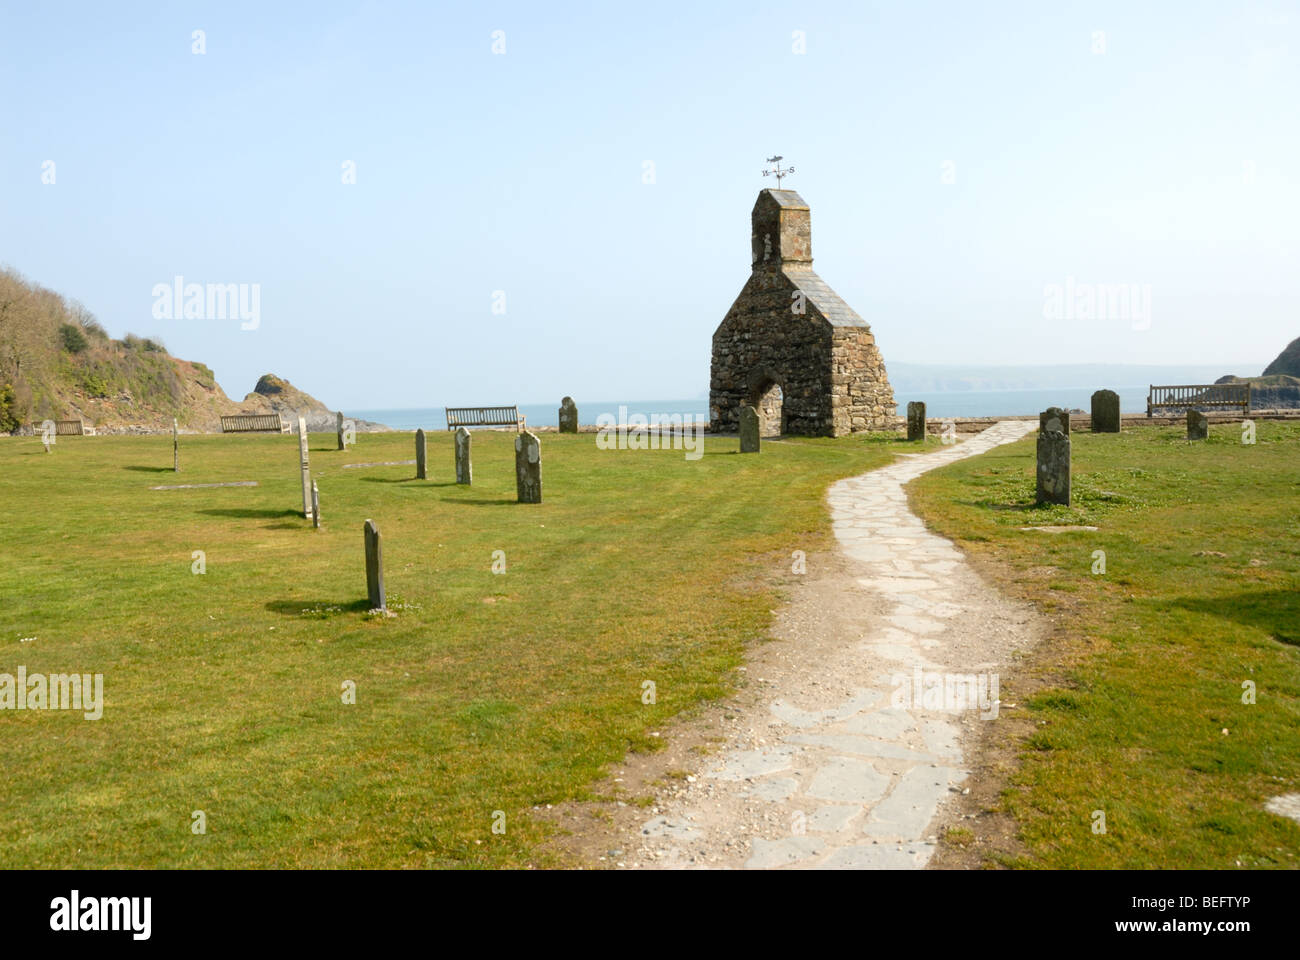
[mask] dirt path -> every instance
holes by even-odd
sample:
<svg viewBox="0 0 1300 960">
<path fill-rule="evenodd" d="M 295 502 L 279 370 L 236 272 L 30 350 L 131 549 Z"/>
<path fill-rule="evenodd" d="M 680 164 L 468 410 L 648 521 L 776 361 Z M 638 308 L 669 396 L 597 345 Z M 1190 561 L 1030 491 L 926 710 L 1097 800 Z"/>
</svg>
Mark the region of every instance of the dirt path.
<svg viewBox="0 0 1300 960">
<path fill-rule="evenodd" d="M 925 699 L 926 682 L 970 675 L 992 678 L 1015 650 L 1036 642 L 1038 625 L 1028 607 L 1005 600 L 975 574 L 952 543 L 932 533 L 909 511 L 903 485 L 924 472 L 1025 436 L 1036 424 L 1010 421 L 996 424 L 968 441 L 903 458 L 889 467 L 838 482 L 827 493 L 839 555 L 809 558 L 808 573 L 775 619 L 775 642 L 759 647 L 743 669 L 748 681 L 727 704 L 673 732 L 669 756 L 630 757 L 610 778 L 623 787 L 668 782 L 651 810 L 624 805 L 598 830 L 571 845 L 589 859 L 624 868 L 921 868 L 934 853 L 934 822 L 945 798 L 963 789 L 963 739 L 996 708 L 996 688 L 983 688 L 983 709 L 971 699 L 936 703 Z M 582 817 L 569 813 L 565 827 L 591 833 Z"/>
</svg>

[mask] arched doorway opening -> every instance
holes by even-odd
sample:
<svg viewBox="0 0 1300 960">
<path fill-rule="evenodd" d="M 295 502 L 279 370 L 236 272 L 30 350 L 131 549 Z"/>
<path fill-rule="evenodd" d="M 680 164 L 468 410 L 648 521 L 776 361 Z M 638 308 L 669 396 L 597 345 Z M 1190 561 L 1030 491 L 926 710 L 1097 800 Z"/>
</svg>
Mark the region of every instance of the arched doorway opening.
<svg viewBox="0 0 1300 960">
<path fill-rule="evenodd" d="M 785 433 L 784 393 L 780 383 L 769 377 L 763 377 L 751 392 L 750 402 L 755 406 L 760 418 L 760 435 L 768 437 L 780 436 Z"/>
</svg>

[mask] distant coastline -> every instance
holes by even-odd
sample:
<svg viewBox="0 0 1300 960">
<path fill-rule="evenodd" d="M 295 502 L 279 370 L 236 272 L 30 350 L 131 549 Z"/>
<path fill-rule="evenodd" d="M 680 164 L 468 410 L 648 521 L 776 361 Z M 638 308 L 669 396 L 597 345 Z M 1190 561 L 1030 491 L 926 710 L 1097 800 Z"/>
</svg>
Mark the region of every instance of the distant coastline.
<svg viewBox="0 0 1300 960">
<path fill-rule="evenodd" d="M 1091 392 L 1104 386 L 1120 394 L 1122 413 L 1145 413 L 1148 384 L 1124 386 L 1101 384 L 1096 388 L 1002 390 L 980 390 L 895 392 L 898 415 L 903 416 L 909 401 L 926 402 L 928 418 L 992 417 L 1036 414 L 1050 406 L 1090 410 Z M 620 405 L 627 407 L 628 413 L 700 415 L 709 417 L 708 403 L 705 399 L 649 401 L 605 401 L 585 402 L 575 396 L 579 411 L 579 422 L 584 425 L 595 424 L 601 414 L 607 413 L 617 417 Z M 446 430 L 444 407 L 430 408 L 345 410 L 345 416 L 358 417 L 381 423 L 394 430 Z M 518 407 L 530 426 L 553 427 L 558 426 L 558 402 L 554 404 L 522 404 Z"/>
</svg>

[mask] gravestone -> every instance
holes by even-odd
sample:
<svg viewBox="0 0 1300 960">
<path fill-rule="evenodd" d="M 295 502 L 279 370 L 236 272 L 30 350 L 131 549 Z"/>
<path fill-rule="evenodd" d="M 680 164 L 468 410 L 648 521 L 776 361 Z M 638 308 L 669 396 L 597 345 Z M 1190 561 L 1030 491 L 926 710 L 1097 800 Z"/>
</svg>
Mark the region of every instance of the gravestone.
<svg viewBox="0 0 1300 960">
<path fill-rule="evenodd" d="M 174 472 L 179 472 L 179 458 L 178 435 L 178 423 L 176 418 L 173 418 L 173 426 Z"/>
<path fill-rule="evenodd" d="M 1037 442 L 1037 469 L 1036 504 L 1048 503 L 1070 505 L 1070 475 L 1071 459 L 1069 429 L 1069 413 L 1059 408 L 1051 407 L 1040 414 L 1040 426 Z"/>
<path fill-rule="evenodd" d="M 559 416 L 558 420 L 560 433 L 578 433 L 578 410 L 572 398 L 566 396 L 562 400 L 559 410 Z"/>
<path fill-rule="evenodd" d="M 516 457 L 517 497 L 519 503 L 542 503 L 542 486 L 540 444 L 538 437 L 526 430 L 516 435 L 515 443 Z"/>
<path fill-rule="evenodd" d="M 926 403 L 918 401 L 910 401 L 907 406 L 907 440 L 912 441 L 920 440 L 924 442 L 926 435 Z"/>
<path fill-rule="evenodd" d="M 346 447 L 344 435 L 344 419 L 342 411 L 338 411 L 336 415 L 336 425 L 338 450 L 345 450 Z"/>
<path fill-rule="evenodd" d="M 383 574 L 383 567 L 381 535 L 373 520 L 367 519 L 364 526 L 365 557 L 368 600 L 371 610 L 386 611 L 386 601 Z"/>
<path fill-rule="evenodd" d="M 759 452 L 760 448 L 760 419 L 756 408 L 751 405 L 743 405 L 739 412 L 740 453 Z"/>
<path fill-rule="evenodd" d="M 305 419 L 301 415 L 298 419 L 299 444 L 300 450 L 300 465 L 302 488 L 303 514 L 306 519 L 312 519 L 311 506 L 311 481 L 309 464 L 308 437 Z"/>
<path fill-rule="evenodd" d="M 456 484 L 472 484 L 471 433 L 464 427 L 458 427 L 454 436 Z"/>
<path fill-rule="evenodd" d="M 313 527 L 319 529 L 320 525 L 319 493 L 316 481 L 312 481 L 311 497 L 312 515 Z"/>
<path fill-rule="evenodd" d="M 1103 389 L 1093 393 L 1091 397 L 1091 432 L 1095 432 L 1120 433 L 1120 399 L 1118 394 L 1114 391 Z"/>
<path fill-rule="evenodd" d="M 424 431 L 420 428 L 416 434 L 415 441 L 416 463 L 416 479 L 422 480 L 427 479 L 427 461 L 426 438 Z"/>
<path fill-rule="evenodd" d="M 1207 440 L 1208 436 L 1208 419 L 1203 412 L 1190 408 L 1187 413 L 1187 437 L 1189 441 Z"/>
</svg>

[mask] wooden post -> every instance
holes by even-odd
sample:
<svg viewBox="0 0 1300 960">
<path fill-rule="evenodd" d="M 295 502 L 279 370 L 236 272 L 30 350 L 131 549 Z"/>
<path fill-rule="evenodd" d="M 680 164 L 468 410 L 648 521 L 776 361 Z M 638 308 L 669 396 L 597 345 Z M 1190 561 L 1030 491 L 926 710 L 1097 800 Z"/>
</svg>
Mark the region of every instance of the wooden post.
<svg viewBox="0 0 1300 960">
<path fill-rule="evenodd" d="M 311 495 L 312 519 L 314 528 L 319 529 L 320 525 L 319 494 L 316 481 L 312 481 Z"/>
<path fill-rule="evenodd" d="M 173 436 L 174 458 L 174 472 L 179 472 L 178 432 L 178 422 L 176 418 L 173 418 Z"/>
<path fill-rule="evenodd" d="M 426 438 L 423 429 L 418 429 L 416 435 L 415 441 L 416 461 L 416 479 L 422 480 L 427 479 L 427 473 Z"/>
</svg>

